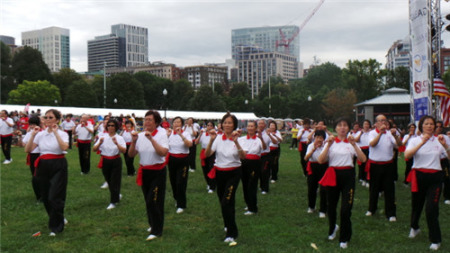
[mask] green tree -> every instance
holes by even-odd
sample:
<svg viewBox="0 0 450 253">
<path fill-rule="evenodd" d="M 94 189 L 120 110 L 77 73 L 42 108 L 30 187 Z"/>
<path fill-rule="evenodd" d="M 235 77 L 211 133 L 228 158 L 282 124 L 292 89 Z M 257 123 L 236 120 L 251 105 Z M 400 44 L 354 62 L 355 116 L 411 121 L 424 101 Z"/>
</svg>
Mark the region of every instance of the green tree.
<svg viewBox="0 0 450 253">
<path fill-rule="evenodd" d="M 190 104 L 189 108 L 192 110 L 199 111 L 224 111 L 225 107 L 224 103 L 217 94 L 213 93 L 212 88 L 208 85 L 202 85 L 196 93 L 195 96 L 190 99 Z"/>
<path fill-rule="evenodd" d="M 98 107 L 98 102 L 96 94 L 92 86 L 83 80 L 74 81 L 66 90 L 65 106 L 84 107 Z"/>
<path fill-rule="evenodd" d="M 344 117 L 351 118 L 353 111 L 354 105 L 356 102 L 356 93 L 352 90 L 347 90 L 342 88 L 338 88 L 329 92 L 326 96 L 323 101 L 323 105 L 322 106 L 325 112 L 325 115 L 330 119 L 334 120 L 340 117 Z"/>
<path fill-rule="evenodd" d="M 58 72 L 53 74 L 53 83 L 60 89 L 61 97 L 64 99 L 61 102 L 62 105 L 68 105 L 65 101 L 66 95 L 68 91 L 68 87 L 72 85 L 75 81 L 78 81 L 82 79 L 81 75 L 79 75 L 76 71 L 69 68 L 63 68 Z"/>
<path fill-rule="evenodd" d="M 105 107 L 104 104 L 104 83 L 104 79 L 103 75 L 96 75 L 92 81 L 91 80 L 91 85 L 96 95 L 99 107 Z M 110 82 L 109 78 L 106 78 L 106 86 L 108 91 L 108 87 L 110 87 Z"/>
<path fill-rule="evenodd" d="M 24 46 L 23 49 L 14 54 L 12 62 L 12 72 L 18 83 L 22 83 L 24 80 L 31 81 L 46 80 L 52 83 L 52 76 L 49 69 L 47 65 L 44 61 L 41 52 L 28 46 Z"/>
<path fill-rule="evenodd" d="M 347 64 L 343 71 L 344 87 L 347 89 L 353 89 L 355 92 L 357 97 L 357 101 L 362 101 L 370 99 L 375 97 L 378 95 L 381 88 L 381 81 L 382 75 L 381 66 L 382 64 L 378 62 L 374 59 L 360 61 L 358 60 L 349 60 Z"/>
<path fill-rule="evenodd" d="M 180 80 L 175 81 L 174 86 L 169 98 L 168 99 L 170 100 L 169 105 L 170 105 L 169 109 L 174 110 L 189 110 L 189 104 L 191 104 L 191 100 L 194 96 L 195 94 L 192 86 L 188 81 L 184 79 L 180 79 Z"/>
<path fill-rule="evenodd" d="M 155 75 L 145 72 L 139 72 L 133 75 L 138 81 L 142 83 L 144 91 L 144 95 L 145 103 L 147 108 L 162 109 L 162 107 L 171 108 L 171 99 L 174 95 L 173 92 L 173 88 L 174 84 L 171 80 L 164 78 L 158 77 Z M 162 94 L 165 88 L 168 92 L 166 97 Z"/>
<path fill-rule="evenodd" d="M 107 89 L 107 94 L 106 107 L 111 108 L 119 108 L 140 109 L 145 108 L 144 91 L 142 84 L 136 79 L 131 75 L 127 73 L 119 73 L 110 77 L 110 85 Z"/>
<path fill-rule="evenodd" d="M 383 72 L 383 76 L 384 76 L 386 81 L 384 86 L 383 89 L 384 90 L 395 87 L 409 90 L 410 86 L 410 72 L 408 68 L 401 66 L 400 66 L 392 70 L 385 69 Z"/>
<path fill-rule="evenodd" d="M 17 88 L 17 83 L 15 79 L 12 74 L 11 56 L 11 52 L 10 47 L 5 44 L 2 42 L 0 42 L 1 50 L 0 54 L 1 58 L 1 64 L 0 68 L 1 80 L 0 92 L 1 96 L 0 99 L 0 103 L 6 103 L 10 91 Z"/>
<path fill-rule="evenodd" d="M 17 89 L 10 91 L 9 95 L 8 104 L 25 104 L 30 103 L 33 105 L 46 105 L 53 106 L 58 103 L 61 99 L 59 88 L 47 81 L 25 81 L 21 84 L 19 84 Z"/>
</svg>

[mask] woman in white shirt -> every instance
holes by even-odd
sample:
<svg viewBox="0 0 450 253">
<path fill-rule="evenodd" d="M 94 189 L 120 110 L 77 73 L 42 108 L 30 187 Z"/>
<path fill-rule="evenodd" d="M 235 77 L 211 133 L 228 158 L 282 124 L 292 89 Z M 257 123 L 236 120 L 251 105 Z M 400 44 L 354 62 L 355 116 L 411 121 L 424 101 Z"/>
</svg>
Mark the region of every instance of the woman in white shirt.
<svg viewBox="0 0 450 253">
<path fill-rule="evenodd" d="M 189 162 L 188 158 L 189 154 L 189 149 L 192 145 L 192 137 L 187 131 L 183 131 L 182 128 L 184 121 L 181 117 L 175 117 L 172 122 L 172 129 L 167 129 L 167 132 L 169 144 L 169 177 L 172 188 L 173 196 L 176 202 L 176 206 L 177 208 L 176 213 L 183 213 L 186 206 L 186 193 L 188 178 L 188 174 Z"/>
<path fill-rule="evenodd" d="M 240 144 L 242 148 L 246 153 L 246 157 L 242 161 L 242 179 L 244 199 L 247 205 L 247 209 L 244 215 L 252 215 L 258 212 L 257 200 L 257 196 L 258 180 L 260 176 L 261 168 L 261 153 L 266 147 L 261 134 L 258 135 L 256 131 L 257 129 L 257 123 L 254 121 L 249 121 L 247 124 L 247 135 L 243 136 L 238 139 Z"/>
<path fill-rule="evenodd" d="M 127 149 L 127 150 L 124 154 L 124 158 L 127 169 L 127 174 L 129 177 L 135 175 L 134 158 L 135 157 L 129 157 L 128 155 L 128 151 L 131 144 L 132 138 L 132 132 L 135 131 L 133 122 L 129 120 L 125 120 L 125 130 L 121 132 L 121 135 L 124 139 L 126 143 Z"/>
<path fill-rule="evenodd" d="M 414 158 L 412 169 L 408 177 L 408 182 L 411 182 L 412 202 L 411 223 L 410 238 L 415 238 L 420 231 L 419 222 L 421 212 L 426 200 L 426 208 L 425 212 L 429 231 L 429 238 L 431 242 L 430 249 L 435 250 L 439 249 L 441 241 L 441 233 L 438 219 L 439 213 L 439 200 L 441 193 L 444 174 L 441 167 L 440 158 L 441 154 L 445 153 L 450 157 L 450 148 L 447 144 L 443 135 L 434 136 L 436 122 L 434 118 L 430 116 L 424 116 L 419 120 L 418 127 L 421 135 L 409 141 L 405 151 L 405 158 L 408 159 Z"/>
<path fill-rule="evenodd" d="M 341 218 L 341 230 L 339 238 L 341 248 L 347 248 L 352 234 L 351 215 L 351 211 L 353 204 L 355 185 L 355 175 L 354 162 L 353 158 L 356 156 L 361 162 L 365 162 L 366 158 L 364 154 L 357 145 L 352 135 L 347 138 L 350 127 L 350 121 L 341 118 L 336 121 L 335 129 L 337 133 L 338 137 L 330 136 L 325 146 L 318 158 L 319 163 L 324 163 L 328 161 L 329 166 L 320 182 L 321 185 L 327 187 L 328 208 L 327 212 L 329 220 L 329 234 L 328 239 L 333 240 L 336 236 L 339 227 L 336 223 L 337 218 L 337 214 L 336 210 L 340 195 L 342 195 L 340 216 Z"/>
<path fill-rule="evenodd" d="M 118 121 L 110 119 L 107 123 L 107 134 L 102 135 L 97 141 L 94 146 L 93 149 L 94 152 L 99 151 L 101 156 L 100 161 L 98 167 L 101 168 L 105 179 L 109 186 L 110 196 L 110 203 L 106 209 L 109 210 L 114 209 L 119 202 L 121 198 L 120 190 L 121 184 L 122 160 L 119 153 L 126 153 L 126 145 L 125 141 L 122 136 L 118 135 L 117 132 L 119 128 Z"/>
<path fill-rule="evenodd" d="M 195 141 L 196 144 L 201 144 L 201 146 L 200 159 L 204 177 L 207 184 L 207 190 L 209 194 L 213 193 L 216 188 L 216 184 L 215 179 L 208 178 L 208 174 L 214 166 L 215 156 L 214 154 L 208 157 L 205 156 L 205 151 L 210 139 L 209 131 L 215 128 L 214 123 L 215 122 L 209 121 L 208 120 L 206 130 L 204 129 L 201 130 L 201 134 L 199 134 L 197 139 Z"/>
<path fill-rule="evenodd" d="M 69 145 L 68 134 L 58 128 L 58 124 L 61 119 L 61 112 L 50 108 L 45 114 L 44 118 L 47 129 L 44 131 L 40 131 L 40 127 L 35 127 L 29 140 L 25 148 L 25 152 L 31 152 L 39 146 L 40 156 L 35 162 L 35 172 L 40 188 L 41 198 L 49 217 L 49 227 L 51 231 L 50 236 L 54 236 L 64 230 L 65 219 L 64 218 L 64 212 L 66 196 L 66 192 L 68 179 L 68 169 L 67 162 L 65 155 Z"/>
<path fill-rule="evenodd" d="M 37 201 L 41 201 L 41 196 L 37 179 L 34 175 L 35 175 L 35 168 L 34 163 L 36 160 L 40 155 L 39 147 L 36 147 L 36 148 L 27 154 L 27 159 L 26 164 L 29 165 L 32 177 L 32 187 Z M 29 126 L 27 130 L 27 132 L 25 136 L 22 140 L 22 146 L 26 147 L 26 145 L 29 141 L 36 126 L 37 127 L 41 127 L 41 122 L 39 117 L 37 116 L 32 116 L 29 120 L 28 122 Z"/>
<path fill-rule="evenodd" d="M 3 164 L 8 164 L 12 162 L 11 153 L 11 145 L 13 136 L 14 128 L 14 121 L 12 118 L 8 117 L 8 114 L 6 110 L 2 110 L 0 113 L 0 133 L 1 145 L 3 153 L 5 157 Z"/>
<path fill-rule="evenodd" d="M 166 169 L 166 158 L 169 148 L 166 130 L 159 126 L 162 120 L 160 114 L 156 111 L 150 110 L 145 114 L 144 121 L 144 131 L 138 134 L 135 132 L 132 133 L 132 142 L 128 153 L 130 157 L 135 157 L 139 152 L 140 164 L 136 180 L 137 184 L 142 187 L 142 189 L 146 205 L 148 222 L 150 226 L 148 230 L 150 233 L 146 240 L 150 241 L 162 236 L 164 221 L 164 206 L 167 174 Z"/>
<path fill-rule="evenodd" d="M 362 150 L 366 157 L 369 157 L 369 134 L 371 130 L 371 124 L 370 120 L 366 119 L 363 122 L 363 127 L 359 134 L 355 139 L 355 140 L 360 148 Z M 358 175 L 359 181 L 361 182 L 362 186 L 369 187 L 369 183 L 367 178 L 366 167 L 367 162 L 362 162 L 358 160 L 358 162 L 357 160 L 359 170 Z"/>
<path fill-rule="evenodd" d="M 406 147 L 408 145 L 409 141 L 417 137 L 416 132 L 416 125 L 413 123 L 412 123 L 407 126 L 409 132 L 403 137 L 402 142 L 402 146 Z M 405 156 L 405 173 L 404 184 L 406 185 L 408 184 L 407 179 L 408 176 L 413 164 L 413 158 L 408 159 L 407 160 Z"/>
<path fill-rule="evenodd" d="M 235 196 L 238 185 L 241 178 L 241 159 L 245 159 L 246 154 L 240 145 L 238 141 L 239 134 L 236 130 L 238 122 L 237 118 L 233 115 L 228 113 L 223 116 L 221 121 L 223 130 L 223 134 L 218 136 L 214 130 L 210 130 L 211 137 L 205 152 L 206 158 L 215 153 L 216 157 L 214 168 L 210 171 L 209 177 L 216 178 L 217 188 L 217 193 L 221 207 L 224 224 L 226 232 L 226 237 L 224 241 L 232 245 L 236 244 L 235 240 L 238 235 L 238 229 L 235 220 Z"/>
<path fill-rule="evenodd" d="M 272 142 L 271 142 L 269 146 L 270 148 L 270 154 L 272 163 L 269 165 L 271 165 L 270 170 L 271 179 L 271 183 L 275 183 L 278 179 L 279 164 L 280 152 L 280 144 L 282 141 L 281 133 L 280 133 L 277 128 L 277 124 L 275 121 L 271 121 L 270 120 L 268 129 L 270 134 L 269 135 L 270 138 Z"/>
</svg>

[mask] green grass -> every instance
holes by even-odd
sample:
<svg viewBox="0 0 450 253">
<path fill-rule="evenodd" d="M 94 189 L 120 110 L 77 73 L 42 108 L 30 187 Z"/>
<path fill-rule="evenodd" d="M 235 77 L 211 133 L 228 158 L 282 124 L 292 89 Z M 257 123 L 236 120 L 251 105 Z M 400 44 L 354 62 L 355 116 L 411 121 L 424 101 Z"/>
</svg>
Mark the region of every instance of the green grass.
<svg viewBox="0 0 450 253">
<path fill-rule="evenodd" d="M 77 149 L 70 150 L 67 156 L 69 164 L 69 180 L 65 215 L 69 222 L 63 233 L 53 237 L 48 236 L 49 231 L 47 227 L 48 218 L 42 204 L 36 204 L 31 187 L 29 168 L 25 164 L 25 154 L 21 148 L 13 148 L 12 155 L 14 162 L 8 165 L 1 165 L 1 252 L 224 252 L 318 252 L 310 246 L 315 242 L 320 252 L 340 252 L 337 240 L 327 241 L 328 219 L 319 219 L 317 214 L 307 214 L 307 193 L 306 180 L 301 173 L 298 151 L 289 149 L 287 144 L 283 144 L 280 165 L 279 182 L 272 184 L 269 195 L 258 195 L 260 213 L 250 217 L 243 215 L 244 204 L 241 184 L 239 185 L 236 203 L 236 217 L 239 230 L 238 246 L 229 248 L 223 241 L 225 235 L 218 200 L 216 194 L 207 194 L 199 162 L 196 173 L 190 173 L 187 193 L 188 207 L 184 214 L 176 214 L 170 184 L 167 183 L 165 210 L 165 223 L 163 236 L 152 242 L 146 242 L 148 224 L 142 192 L 135 182 L 135 177 L 127 177 L 125 166 L 123 170 L 122 189 L 123 199 L 116 209 L 107 212 L 106 208 L 109 203 L 109 191 L 98 188 L 104 181 L 100 170 L 96 168 L 98 156 L 92 155 L 91 172 L 88 176 L 80 176 Z M 383 198 L 379 202 L 379 212 L 373 217 L 363 216 L 368 206 L 368 189 L 357 186 L 352 214 L 353 235 L 346 252 L 427 252 L 429 247 L 428 234 L 424 212 L 420 221 L 422 233 L 415 239 L 408 239 L 410 214 L 410 191 L 399 181 L 396 186 L 397 196 L 397 223 L 389 223 L 383 215 L 384 203 Z M 440 221 L 443 238 L 441 252 L 450 252 L 450 206 L 443 204 L 441 198 L 440 213 Z M 400 158 L 399 180 L 403 180 L 404 161 Z M 37 231 L 43 232 L 41 237 L 30 236 Z"/>
</svg>

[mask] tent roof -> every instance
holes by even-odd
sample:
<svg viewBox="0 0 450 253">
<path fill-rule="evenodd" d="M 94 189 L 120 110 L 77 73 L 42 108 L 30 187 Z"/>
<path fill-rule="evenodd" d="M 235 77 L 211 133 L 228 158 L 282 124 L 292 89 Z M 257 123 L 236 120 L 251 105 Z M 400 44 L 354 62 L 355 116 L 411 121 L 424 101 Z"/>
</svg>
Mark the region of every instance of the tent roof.
<svg viewBox="0 0 450 253">
<path fill-rule="evenodd" d="M 356 106 L 371 105 L 392 104 L 410 104 L 410 95 L 406 89 L 396 88 L 395 87 L 384 91 L 382 95 L 362 102 L 357 104 L 354 105 Z"/>
</svg>

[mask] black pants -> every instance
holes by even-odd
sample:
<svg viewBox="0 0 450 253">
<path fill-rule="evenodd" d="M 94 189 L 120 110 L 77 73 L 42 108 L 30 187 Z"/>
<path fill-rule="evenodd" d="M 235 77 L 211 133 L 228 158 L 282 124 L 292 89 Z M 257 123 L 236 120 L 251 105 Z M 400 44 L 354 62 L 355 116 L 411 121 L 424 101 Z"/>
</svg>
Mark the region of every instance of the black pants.
<svg viewBox="0 0 450 253">
<path fill-rule="evenodd" d="M 36 200 L 40 200 L 41 198 L 39 183 L 36 176 L 35 175 L 35 168 L 34 164 L 35 160 L 39 157 L 40 153 L 30 153 L 30 171 L 32 176 L 31 183 L 32 181 L 32 186 L 36 199 Z"/>
<path fill-rule="evenodd" d="M 186 194 L 188 178 L 188 157 L 183 158 L 179 158 L 171 156 L 169 158 L 169 177 L 172 188 L 174 198 L 176 202 L 178 208 L 186 208 Z"/>
<path fill-rule="evenodd" d="M 339 195 L 343 196 L 341 202 L 340 219 L 340 231 L 339 242 L 346 242 L 350 241 L 352 233 L 351 212 L 353 204 L 355 184 L 355 173 L 354 169 L 349 169 L 345 170 L 336 170 L 336 187 L 327 187 L 328 208 L 329 228 L 329 235 L 331 235 L 335 228 L 337 217 L 337 212 L 336 210 L 339 199 Z"/>
<path fill-rule="evenodd" d="M 304 158 L 306 154 L 307 150 L 307 143 L 300 143 L 298 144 L 302 146 L 302 150 L 300 152 L 300 162 L 303 170 L 304 176 L 307 176 L 307 170 L 306 172 L 307 166 L 307 162 Z"/>
<path fill-rule="evenodd" d="M 366 174 L 365 169 L 367 162 L 363 162 L 365 163 L 361 163 L 361 165 L 358 165 L 358 178 L 359 180 L 368 181 L 367 178 L 367 172 Z M 361 149 L 362 151 L 366 156 L 367 158 L 369 155 L 369 150 L 368 148 L 366 149 Z"/>
<path fill-rule="evenodd" d="M 164 219 L 164 207 L 166 183 L 167 172 L 165 168 L 161 170 L 142 170 L 142 179 L 143 183 L 141 188 L 142 188 L 143 193 L 146 205 L 147 214 L 149 225 L 151 228 L 150 234 L 161 236 L 163 231 Z"/>
<path fill-rule="evenodd" d="M 252 160 L 246 159 L 242 161 L 242 180 L 244 199 L 249 211 L 254 212 L 254 213 L 258 212 L 257 201 L 257 197 L 258 179 L 260 175 L 261 167 L 261 160 Z"/>
<path fill-rule="evenodd" d="M 81 170 L 81 172 L 86 174 L 90 172 L 90 163 L 91 147 L 91 143 L 78 143 L 79 159 Z"/>
<path fill-rule="evenodd" d="M 262 191 L 269 192 L 269 191 L 270 169 L 272 165 L 272 161 L 273 161 L 272 157 L 269 152 L 269 154 L 261 156 L 261 164 L 260 183 L 260 187 Z"/>
<path fill-rule="evenodd" d="M 439 199 L 442 188 L 443 172 L 429 173 L 424 173 L 417 171 L 416 173 L 419 192 L 412 192 L 412 202 L 411 225 L 412 228 L 417 229 L 419 228 L 419 221 L 422 210 L 426 200 L 425 212 L 429 233 L 429 240 L 433 243 L 441 243 L 441 232 L 439 223 L 438 219 L 439 215 Z"/>
<path fill-rule="evenodd" d="M 413 162 L 414 161 L 413 158 L 408 159 L 410 160 L 405 160 L 405 177 L 403 183 L 408 184 L 408 182 L 406 180 L 412 168 Z"/>
<path fill-rule="evenodd" d="M 325 213 L 327 212 L 327 195 L 325 187 L 321 186 L 317 183 L 321 180 L 328 166 L 327 162 L 326 164 L 311 163 L 312 174 L 308 176 L 307 180 L 308 188 L 308 207 L 312 209 L 315 209 L 316 204 L 317 192 L 318 187 L 320 187 L 319 193 L 320 195 L 320 207 L 319 211 Z"/>
<path fill-rule="evenodd" d="M 119 203 L 120 201 L 121 180 L 122 176 L 121 174 L 122 172 L 122 160 L 119 156 L 119 158 L 113 159 L 103 159 L 103 165 L 102 172 L 105 179 L 108 184 L 110 193 L 110 203 Z"/>
<path fill-rule="evenodd" d="M 73 131 L 71 130 L 67 131 L 64 131 L 68 134 L 69 140 L 69 149 L 73 148 L 72 147 L 73 141 L 73 136 L 72 138 L 73 134 Z"/>
<path fill-rule="evenodd" d="M 10 136 L 2 136 L 1 139 L 1 143 L 2 151 L 4 155 L 6 160 L 11 160 L 11 151 L 12 135 Z"/>
<path fill-rule="evenodd" d="M 128 155 L 128 151 L 130 146 L 131 145 L 127 144 L 127 148 L 125 153 L 124 154 L 124 158 L 127 169 L 127 174 L 128 176 L 132 176 L 135 175 L 134 158 L 135 157 L 129 157 Z"/>
<path fill-rule="evenodd" d="M 272 158 L 272 162 L 270 167 L 271 175 L 271 179 L 277 181 L 278 179 L 279 164 L 280 152 L 280 148 L 278 148 L 274 150 L 269 151 Z"/>
<path fill-rule="evenodd" d="M 441 160 L 441 165 L 443 172 L 444 176 L 443 177 L 443 192 L 444 200 L 450 200 L 450 167 L 449 160 L 445 158 Z"/>
<path fill-rule="evenodd" d="M 189 149 L 188 163 L 190 168 L 194 170 L 196 169 L 196 155 L 197 151 L 196 146 L 198 145 L 194 144 L 194 140 L 193 143 L 193 144 Z"/>
<path fill-rule="evenodd" d="M 394 177 L 396 173 L 393 172 L 394 168 L 391 163 L 387 164 L 376 164 L 372 163 L 370 169 L 370 177 L 369 200 L 369 212 L 376 213 L 379 196 L 379 192 L 383 189 L 384 193 L 385 203 L 385 214 L 387 218 L 394 216 L 396 216 L 395 190 Z"/>
<path fill-rule="evenodd" d="M 209 189 L 214 190 L 216 189 L 216 183 L 215 179 L 212 179 L 207 176 L 209 172 L 210 172 L 214 165 L 215 159 L 215 153 L 209 157 L 206 158 L 204 162 L 205 164 L 206 165 L 202 165 L 203 174 L 206 182 L 209 187 Z"/>
<path fill-rule="evenodd" d="M 221 207 L 222 217 L 223 217 L 224 225 L 227 229 L 226 233 L 226 237 L 238 238 L 238 230 L 235 219 L 235 197 L 238 185 L 242 174 L 241 167 L 232 171 L 216 171 L 217 193 Z"/>
<path fill-rule="evenodd" d="M 292 138 L 292 142 L 291 143 L 290 148 L 294 148 L 292 147 L 298 148 L 298 140 L 296 138 Z"/>
<path fill-rule="evenodd" d="M 67 159 L 63 158 L 58 159 L 40 160 L 39 165 L 37 169 L 36 176 L 40 187 L 41 199 L 44 204 L 46 210 L 49 217 L 49 221 L 48 226 L 51 231 L 58 234 L 64 230 L 64 212 L 68 179 Z"/>
</svg>

